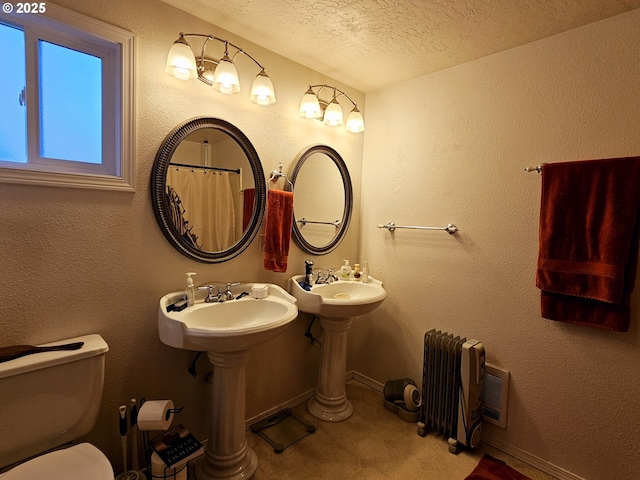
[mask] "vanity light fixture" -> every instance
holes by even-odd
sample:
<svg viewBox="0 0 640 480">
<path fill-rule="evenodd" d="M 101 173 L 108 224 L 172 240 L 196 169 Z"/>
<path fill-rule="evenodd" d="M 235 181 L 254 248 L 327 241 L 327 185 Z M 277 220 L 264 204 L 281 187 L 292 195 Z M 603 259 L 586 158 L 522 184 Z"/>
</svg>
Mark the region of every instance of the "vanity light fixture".
<svg viewBox="0 0 640 480">
<path fill-rule="evenodd" d="M 178 39 L 173 44 L 168 55 L 165 70 L 168 74 L 182 80 L 188 80 L 197 78 L 206 84 L 225 94 L 234 94 L 240 92 L 240 85 L 238 73 L 235 64 L 236 57 L 241 53 L 253 61 L 260 69 L 252 85 L 250 96 L 251 101 L 259 105 L 270 105 L 276 102 L 273 85 L 263 66 L 244 50 L 228 41 L 211 35 L 189 33 L 185 34 L 181 32 Z M 213 40 L 224 44 L 224 52 L 219 61 L 205 55 L 207 47 Z M 196 57 L 191 46 L 187 41 L 186 37 L 194 37 L 204 39 L 200 55 Z M 230 58 L 229 54 L 229 46 L 236 50 Z"/>
<path fill-rule="evenodd" d="M 346 93 L 335 87 L 328 85 L 310 85 L 308 89 L 303 96 L 300 105 L 300 116 L 305 118 L 322 119 L 323 123 L 330 126 L 339 126 L 344 124 L 342 107 L 338 101 L 339 98 L 344 97 L 354 106 L 347 117 L 345 128 L 348 132 L 355 133 L 359 133 L 365 130 L 363 117 L 357 106 Z M 324 101 L 320 99 L 320 93 L 325 89 L 333 91 L 333 95 L 330 101 Z"/>
</svg>

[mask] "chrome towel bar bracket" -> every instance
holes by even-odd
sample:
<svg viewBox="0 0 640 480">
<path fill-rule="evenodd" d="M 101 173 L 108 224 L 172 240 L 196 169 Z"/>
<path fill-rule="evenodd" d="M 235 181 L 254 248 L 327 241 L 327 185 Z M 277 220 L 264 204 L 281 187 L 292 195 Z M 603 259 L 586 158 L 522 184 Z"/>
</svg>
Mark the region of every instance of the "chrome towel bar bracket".
<svg viewBox="0 0 640 480">
<path fill-rule="evenodd" d="M 392 232 L 393 232 L 397 229 L 409 229 L 432 230 L 443 230 L 450 234 L 454 234 L 459 231 L 458 227 L 453 224 L 449 224 L 445 227 L 440 227 L 418 226 L 398 226 L 393 222 L 389 222 L 384 225 L 377 225 L 378 228 L 385 228 Z"/>
</svg>

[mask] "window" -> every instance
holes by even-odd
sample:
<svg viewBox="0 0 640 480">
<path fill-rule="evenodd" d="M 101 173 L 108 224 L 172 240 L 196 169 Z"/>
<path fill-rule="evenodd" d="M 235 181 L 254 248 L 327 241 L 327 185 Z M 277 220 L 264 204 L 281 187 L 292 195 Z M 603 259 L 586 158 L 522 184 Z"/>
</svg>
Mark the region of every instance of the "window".
<svg viewBox="0 0 640 480">
<path fill-rule="evenodd" d="M 22 183 L 122 190 L 133 191 L 135 172 L 134 124 L 134 39 L 131 33 L 48 3 L 44 14 L 6 14 L 0 16 L 0 61 L 4 67 L 0 79 L 0 182 Z"/>
</svg>

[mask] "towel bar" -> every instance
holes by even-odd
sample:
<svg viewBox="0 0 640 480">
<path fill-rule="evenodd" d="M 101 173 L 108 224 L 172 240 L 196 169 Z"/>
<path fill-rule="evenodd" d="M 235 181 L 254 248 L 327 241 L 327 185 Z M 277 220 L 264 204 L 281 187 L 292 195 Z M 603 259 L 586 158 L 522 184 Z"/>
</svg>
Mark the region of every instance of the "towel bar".
<svg viewBox="0 0 640 480">
<path fill-rule="evenodd" d="M 307 224 L 307 223 L 314 224 L 319 224 L 332 225 L 337 228 L 341 227 L 340 226 L 340 220 L 336 220 L 332 222 L 324 221 L 310 221 L 303 217 L 302 219 L 296 221 L 299 223 L 303 225 L 303 226 Z"/>
<path fill-rule="evenodd" d="M 525 167 L 524 170 L 526 172 L 532 172 L 536 171 L 537 173 L 542 174 L 542 168 L 545 164 L 544 163 L 534 167 L 532 166 Z"/>
<path fill-rule="evenodd" d="M 289 191 L 293 191 L 293 184 L 289 178 L 284 174 L 283 175 L 282 170 L 283 166 L 282 163 L 279 163 L 278 170 L 272 170 L 271 174 L 270 175 L 270 182 L 276 182 L 279 178 L 283 178 L 287 181 L 289 186 L 291 190 Z M 271 185 L 269 185 L 269 188 L 271 188 Z"/>
<path fill-rule="evenodd" d="M 387 228 L 390 232 L 394 232 L 396 228 L 407 229 L 435 230 L 443 230 L 450 234 L 454 234 L 459 231 L 457 226 L 453 224 L 449 224 L 445 227 L 439 227 L 417 226 L 398 226 L 393 222 L 389 222 L 384 225 L 377 225 L 378 228 Z"/>
</svg>

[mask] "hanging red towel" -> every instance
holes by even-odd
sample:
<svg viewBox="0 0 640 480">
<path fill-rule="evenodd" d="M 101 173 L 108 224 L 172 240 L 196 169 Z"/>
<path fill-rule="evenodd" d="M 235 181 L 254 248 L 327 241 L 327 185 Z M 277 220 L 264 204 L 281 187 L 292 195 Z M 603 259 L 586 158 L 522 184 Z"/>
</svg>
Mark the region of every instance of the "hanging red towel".
<svg viewBox="0 0 640 480">
<path fill-rule="evenodd" d="M 288 263 L 288 254 L 291 236 L 292 226 L 293 204 L 293 192 L 289 192 L 277 190 L 269 190 L 267 198 L 265 238 L 264 265 L 264 269 L 276 272 L 286 272 Z"/>
<path fill-rule="evenodd" d="M 539 254 L 536 284 L 541 290 L 541 313 L 544 318 L 619 331 L 627 331 L 630 323 L 630 300 L 636 277 L 640 223 L 640 157 L 554 163 L 542 166 L 542 191 L 539 238 Z"/>
</svg>

